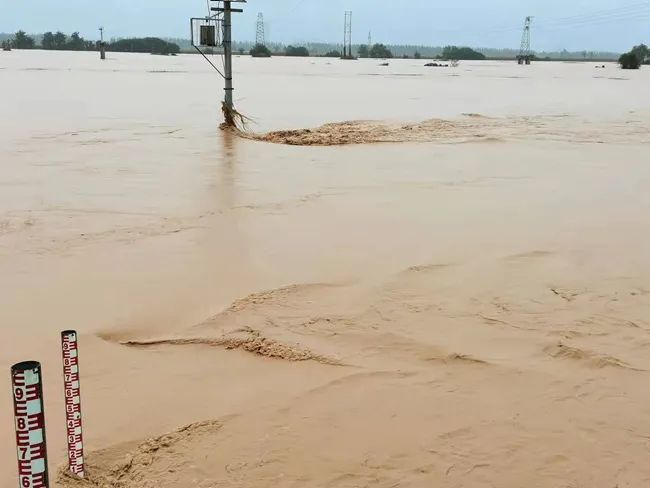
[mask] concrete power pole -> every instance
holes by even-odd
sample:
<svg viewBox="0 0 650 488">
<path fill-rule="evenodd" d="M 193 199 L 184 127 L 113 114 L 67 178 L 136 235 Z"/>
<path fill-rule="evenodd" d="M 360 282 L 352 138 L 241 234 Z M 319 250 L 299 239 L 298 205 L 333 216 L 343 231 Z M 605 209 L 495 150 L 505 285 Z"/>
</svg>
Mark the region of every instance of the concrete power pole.
<svg viewBox="0 0 650 488">
<path fill-rule="evenodd" d="M 211 8 L 214 10 L 223 12 L 223 37 L 224 59 L 224 65 L 225 95 L 224 99 L 226 124 L 231 125 L 232 117 L 234 113 L 233 92 L 232 61 L 232 12 L 242 13 L 243 9 L 232 9 L 232 2 L 244 2 L 247 0 L 224 0 L 224 8 Z"/>
<path fill-rule="evenodd" d="M 99 45 L 100 53 L 100 57 L 101 61 L 106 59 L 104 37 L 103 38 L 104 31 L 104 27 L 102 26 L 103 27 L 99 27 L 100 35 L 100 41 Z"/>
<path fill-rule="evenodd" d="M 231 111 L 234 109 L 233 98 L 232 62 L 232 19 L 231 15 L 232 11 L 230 1 L 224 1 L 223 41 L 224 53 L 225 103 L 226 108 Z"/>
<path fill-rule="evenodd" d="M 239 8 L 232 8 L 232 3 L 246 3 L 246 0 L 209 0 L 209 11 L 206 17 L 190 18 L 192 45 L 204 58 L 224 79 L 225 84 L 224 89 L 225 93 L 222 107 L 225 120 L 225 126 L 235 126 L 235 119 L 238 115 L 234 108 L 233 97 L 232 52 L 232 13 L 244 12 Z M 213 47 L 223 46 L 223 72 L 206 56 L 206 52 L 212 52 Z M 202 48 L 211 49 L 205 52 Z M 218 5 L 212 8 L 214 4 Z"/>
</svg>

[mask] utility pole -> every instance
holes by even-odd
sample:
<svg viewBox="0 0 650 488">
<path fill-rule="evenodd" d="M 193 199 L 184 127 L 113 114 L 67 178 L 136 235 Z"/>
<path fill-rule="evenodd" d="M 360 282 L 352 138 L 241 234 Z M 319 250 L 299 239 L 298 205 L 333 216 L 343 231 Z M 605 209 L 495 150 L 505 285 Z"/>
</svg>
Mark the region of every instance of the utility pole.
<svg viewBox="0 0 650 488">
<path fill-rule="evenodd" d="M 369 50 L 372 46 L 372 38 L 371 31 L 369 31 L 368 38 L 368 48 Z"/>
<path fill-rule="evenodd" d="M 225 84 L 224 89 L 225 93 L 222 107 L 226 126 L 234 126 L 237 113 L 234 108 L 233 97 L 232 52 L 232 13 L 239 13 L 244 11 L 238 8 L 232 8 L 232 3 L 246 3 L 246 0 L 209 0 L 209 11 L 206 17 L 190 19 L 191 29 L 191 39 L 192 45 L 224 79 Z M 211 49 L 219 46 L 223 46 L 223 72 L 209 59 L 201 48 L 205 47 Z M 219 38 L 221 31 L 223 36 Z"/>
<path fill-rule="evenodd" d="M 101 61 L 106 59 L 105 49 L 104 36 L 103 38 L 104 31 L 104 27 L 102 26 L 103 27 L 99 27 L 100 35 L 100 41 L 99 45 L 100 53 L 100 57 Z"/>
<path fill-rule="evenodd" d="M 256 28 L 256 45 L 266 46 L 265 37 L 265 27 L 264 22 L 263 13 L 258 13 Z"/>
<path fill-rule="evenodd" d="M 530 65 L 531 63 L 531 38 L 530 36 L 533 17 L 527 16 L 525 20 L 521 43 L 519 55 L 517 56 L 518 64 L 523 65 L 523 64 Z"/>
<path fill-rule="evenodd" d="M 227 0 L 224 3 L 224 20 L 223 25 L 224 29 L 223 40 L 224 51 L 225 91 L 225 106 L 227 110 L 232 111 L 234 107 L 233 102 L 232 64 L 232 19 L 231 15 L 232 11 L 231 6 L 231 1 Z"/>
</svg>

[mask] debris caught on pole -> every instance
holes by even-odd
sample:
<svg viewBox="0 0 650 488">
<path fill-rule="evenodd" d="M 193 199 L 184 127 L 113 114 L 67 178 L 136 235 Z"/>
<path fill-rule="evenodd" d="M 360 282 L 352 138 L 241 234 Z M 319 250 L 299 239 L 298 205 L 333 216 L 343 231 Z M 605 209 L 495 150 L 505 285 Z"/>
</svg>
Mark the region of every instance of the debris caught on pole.
<svg viewBox="0 0 650 488">
<path fill-rule="evenodd" d="M 518 64 L 523 65 L 523 64 L 530 65 L 532 60 L 531 47 L 531 26 L 533 18 L 534 17 L 528 16 L 525 19 L 519 55 L 517 56 Z"/>
<path fill-rule="evenodd" d="M 28 361 L 14 365 L 11 369 L 11 378 L 13 394 L 18 466 L 19 486 L 23 488 L 48 488 L 49 484 L 46 442 L 41 365 L 35 361 Z"/>
<path fill-rule="evenodd" d="M 208 0 L 209 11 L 207 17 L 190 19 L 191 27 L 191 39 L 192 45 L 224 79 L 225 83 L 224 89 L 225 93 L 222 108 L 225 120 L 221 127 L 235 127 L 238 120 L 242 121 L 243 117 L 235 110 L 233 100 L 232 55 L 232 13 L 239 13 L 244 11 L 238 8 L 232 8 L 232 3 L 246 3 L 246 0 Z M 223 72 L 208 58 L 202 47 L 223 47 Z"/>
<path fill-rule="evenodd" d="M 64 383 L 64 390 L 68 455 L 69 472 L 81 478 L 85 476 L 83 450 L 82 419 L 81 407 L 80 386 L 79 357 L 77 331 L 69 330 L 61 332 L 61 337 Z"/>
</svg>

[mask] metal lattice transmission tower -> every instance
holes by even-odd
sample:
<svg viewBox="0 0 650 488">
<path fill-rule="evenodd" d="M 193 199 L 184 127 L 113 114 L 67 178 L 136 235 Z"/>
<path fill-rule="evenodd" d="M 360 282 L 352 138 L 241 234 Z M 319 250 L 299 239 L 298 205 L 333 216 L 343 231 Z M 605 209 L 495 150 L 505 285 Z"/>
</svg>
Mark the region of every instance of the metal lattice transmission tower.
<svg viewBox="0 0 650 488">
<path fill-rule="evenodd" d="M 372 36 L 371 31 L 369 31 L 368 38 L 368 48 L 370 49 L 372 46 Z"/>
<path fill-rule="evenodd" d="M 346 11 L 345 14 L 344 31 L 343 52 L 342 59 L 352 59 L 352 11 Z"/>
<path fill-rule="evenodd" d="M 263 15 L 260 11 L 257 16 L 256 31 L 256 45 L 266 46 L 265 31 L 265 27 Z"/>
<path fill-rule="evenodd" d="M 519 54 L 517 58 L 519 64 L 531 64 L 531 26 L 533 17 L 527 16 L 525 20 L 521 43 Z"/>
</svg>

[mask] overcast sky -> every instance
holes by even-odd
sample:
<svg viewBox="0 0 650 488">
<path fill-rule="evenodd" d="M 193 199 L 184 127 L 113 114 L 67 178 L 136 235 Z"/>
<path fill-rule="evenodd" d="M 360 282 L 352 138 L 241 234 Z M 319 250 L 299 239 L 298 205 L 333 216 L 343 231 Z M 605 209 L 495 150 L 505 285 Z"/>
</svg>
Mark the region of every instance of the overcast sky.
<svg viewBox="0 0 650 488">
<path fill-rule="evenodd" d="M 244 5 L 245 13 L 235 15 L 235 39 L 254 40 L 257 12 L 263 12 L 266 22 L 267 38 L 272 41 L 299 43 L 303 41 L 341 42 L 344 10 L 353 10 L 353 42 L 366 42 L 370 29 L 374 42 L 435 45 L 457 44 L 478 47 L 519 47 L 524 16 L 535 15 L 532 34 L 533 48 L 537 50 L 606 50 L 621 51 L 641 42 L 650 43 L 650 0 L 347 0 L 251 0 Z M 61 30 L 65 32 L 80 31 L 85 38 L 97 38 L 99 25 L 105 26 L 108 37 L 147 35 L 170 37 L 189 37 L 189 17 L 206 15 L 206 0 L 0 0 L 0 32 L 11 32 L 21 29 L 31 32 L 40 32 Z"/>
</svg>

